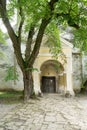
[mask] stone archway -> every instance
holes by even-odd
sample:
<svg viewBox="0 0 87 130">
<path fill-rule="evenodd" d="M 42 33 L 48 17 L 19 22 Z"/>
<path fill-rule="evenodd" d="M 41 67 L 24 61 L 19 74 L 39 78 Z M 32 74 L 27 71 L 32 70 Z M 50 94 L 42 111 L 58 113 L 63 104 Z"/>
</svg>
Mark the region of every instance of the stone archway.
<svg viewBox="0 0 87 130">
<path fill-rule="evenodd" d="M 65 87 L 64 89 L 65 84 L 66 80 L 65 82 L 64 75 L 64 69 L 63 65 L 59 62 L 55 60 L 48 60 L 44 62 L 41 66 L 40 71 L 41 71 L 40 78 L 40 87 L 42 92 L 52 93 L 59 92 L 61 88 L 62 88 L 64 92 Z"/>
</svg>

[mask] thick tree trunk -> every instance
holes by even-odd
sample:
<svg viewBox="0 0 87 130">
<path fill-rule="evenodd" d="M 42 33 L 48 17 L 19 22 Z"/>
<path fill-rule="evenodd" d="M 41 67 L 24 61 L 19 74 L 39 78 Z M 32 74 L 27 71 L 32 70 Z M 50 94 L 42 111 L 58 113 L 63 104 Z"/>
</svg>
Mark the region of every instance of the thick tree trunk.
<svg viewBox="0 0 87 130">
<path fill-rule="evenodd" d="M 34 90 L 33 89 L 33 83 L 32 72 L 28 71 L 24 71 L 26 72 L 23 74 L 24 88 L 24 101 L 27 101 L 32 95 Z"/>
</svg>

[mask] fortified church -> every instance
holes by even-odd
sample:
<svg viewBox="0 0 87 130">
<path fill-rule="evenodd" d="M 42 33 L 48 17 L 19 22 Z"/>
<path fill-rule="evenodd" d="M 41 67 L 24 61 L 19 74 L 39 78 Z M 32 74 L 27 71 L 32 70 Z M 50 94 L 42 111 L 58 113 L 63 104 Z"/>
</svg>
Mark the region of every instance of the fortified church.
<svg viewBox="0 0 87 130">
<path fill-rule="evenodd" d="M 40 49 L 39 54 L 37 58 L 33 67 L 36 68 L 37 68 L 38 71 L 34 71 L 33 73 L 34 87 L 35 93 L 64 93 L 69 92 L 70 94 L 70 95 L 74 96 L 74 92 L 77 91 L 79 91 L 81 87 L 81 73 L 78 73 L 79 72 L 81 72 L 81 67 L 80 57 L 79 53 L 73 53 L 73 45 L 68 41 L 63 38 L 60 39 L 61 42 L 62 50 L 64 54 L 64 57 L 66 57 L 66 63 L 61 55 L 58 56 L 58 60 L 55 60 L 50 52 L 49 48 L 43 44 L 42 45 Z M 12 46 L 11 44 L 7 44 L 9 45 L 5 47 L 2 45 L 1 50 L 2 51 L 7 53 L 7 57 L 3 60 L 4 59 L 0 59 L 0 89 L 10 89 L 8 88 L 19 90 L 23 90 L 23 86 L 22 75 L 20 70 L 16 62 L 15 61 L 14 55 L 13 51 Z M 10 81 L 6 82 L 3 80 L 6 74 L 6 68 L 8 65 L 8 64 L 12 66 L 13 65 L 15 64 L 19 75 L 18 81 Z M 56 65 L 60 66 L 58 67 L 60 68 L 56 69 Z M 24 45 L 22 48 L 23 52 L 24 50 Z M 41 43 L 44 43 L 44 39 L 43 37 L 43 42 Z M 75 73 L 77 76 L 75 79 Z M 78 60 L 78 65 L 77 65 L 76 61 L 77 62 Z M 79 78 L 78 80 L 77 78 L 78 76 Z M 10 43 L 10 41 L 7 42 Z M 78 70 L 79 68 L 80 70 Z M 77 70 L 77 73 L 76 72 Z"/>
</svg>

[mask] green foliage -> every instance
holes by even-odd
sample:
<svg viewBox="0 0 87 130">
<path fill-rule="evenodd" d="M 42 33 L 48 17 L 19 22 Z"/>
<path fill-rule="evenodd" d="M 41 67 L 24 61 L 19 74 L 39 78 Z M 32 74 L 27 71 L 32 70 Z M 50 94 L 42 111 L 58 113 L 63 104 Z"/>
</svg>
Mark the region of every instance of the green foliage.
<svg viewBox="0 0 87 130">
<path fill-rule="evenodd" d="M 5 35 L 1 30 L 0 28 L 0 43 L 5 44 L 6 43 L 5 39 Z"/>
<path fill-rule="evenodd" d="M 52 21 L 48 26 L 46 30 L 46 34 L 49 36 L 47 37 L 48 39 L 46 43 L 49 48 L 50 48 L 50 51 L 53 55 L 55 51 L 55 57 L 61 50 L 61 45 L 60 41 L 59 30 L 55 23 L 55 21 Z"/>
<path fill-rule="evenodd" d="M 57 73 L 61 73 L 64 69 L 62 65 L 60 64 L 62 63 L 54 62 L 55 63 L 54 66 Z"/>
<path fill-rule="evenodd" d="M 7 90 L 2 90 L 4 91 L 0 91 L 0 103 L 9 104 L 21 103 L 19 102 L 23 100 L 22 99 L 23 92 L 21 91 Z"/>
<path fill-rule="evenodd" d="M 60 32 L 58 26 L 57 26 L 55 21 L 53 20 L 48 26 L 46 30 L 46 33 L 48 37 L 47 36 L 48 39 L 45 44 L 50 48 L 50 51 L 54 59 L 58 59 L 59 56 L 60 58 L 61 56 L 62 60 L 66 61 L 66 59 L 64 53 L 62 51 L 60 37 Z"/>
<path fill-rule="evenodd" d="M 10 19 L 12 19 L 14 15 L 19 15 L 16 17 L 18 17 L 18 21 L 17 22 L 19 21 L 20 23 L 20 6 L 22 9 L 22 17 L 23 17 L 25 21 L 25 25 L 23 31 L 27 32 L 28 30 L 29 32 L 29 28 L 34 25 L 37 26 L 39 25 L 41 21 L 40 20 L 45 16 L 46 18 L 49 14 L 49 8 L 46 6 L 48 6 L 47 1 L 49 0 L 26 0 L 28 1 L 24 0 L 18 0 L 18 3 L 17 0 L 10 0 L 7 7 L 8 9 L 8 15 Z M 16 9 L 17 9 L 18 13 L 16 13 Z"/>
<path fill-rule="evenodd" d="M 4 44 L 5 46 L 6 43 L 5 38 L 5 34 L 3 34 L 3 33 L 0 28 L 0 44 Z M 0 50 L 0 58 L 3 58 L 5 56 L 2 50 Z"/>
<path fill-rule="evenodd" d="M 69 6 L 69 2 L 66 0 L 67 1 L 63 0 L 59 0 L 59 2 L 57 2 L 55 6 L 55 11 L 54 9 L 55 13 L 68 13 Z"/>
<path fill-rule="evenodd" d="M 26 68 L 26 71 L 32 71 L 30 72 L 37 71 L 39 70 L 36 68 Z"/>
<path fill-rule="evenodd" d="M 6 90 L 0 92 L 0 98 L 7 98 L 16 97 L 17 95 L 21 95 L 22 94 L 21 91 L 15 91 L 13 90 L 5 91 Z"/>
<path fill-rule="evenodd" d="M 36 30 L 37 31 L 41 23 L 41 19 L 50 17 L 50 10 L 48 4 L 48 3 L 50 0 L 18 0 L 9 0 L 9 2 L 7 6 L 8 12 L 8 14 L 9 18 L 13 18 L 14 15 L 18 15 L 18 19 L 17 24 L 20 23 L 20 7 L 21 7 L 23 11 L 22 12 L 22 17 L 24 17 L 25 23 L 24 21 L 23 31 L 22 29 L 23 36 L 21 37 L 24 37 L 29 30 L 31 26 L 35 26 Z M 55 3 L 52 19 L 53 20 L 56 22 L 54 24 L 58 25 L 67 26 L 69 24 L 71 26 L 73 26 L 75 24 L 79 26 L 87 26 L 87 11 L 86 7 L 87 5 L 87 1 L 85 0 L 73 0 L 75 1 L 69 0 L 71 1 L 65 0 L 59 0 L 59 1 Z M 57 30 L 57 26 L 52 25 L 49 25 L 49 31 L 51 32 L 53 28 L 54 28 L 55 31 L 55 27 Z M 58 31 L 58 36 L 56 32 L 54 32 L 56 38 L 57 40 L 57 36 L 59 40 L 59 33 Z M 55 52 L 59 52 L 59 47 L 58 47 Z M 50 36 L 51 40 L 53 40 L 53 37 L 55 36 Z M 16 10 L 17 8 L 18 12 L 17 14 Z M 80 31 L 81 32 L 79 29 L 78 32 Z"/>
<path fill-rule="evenodd" d="M 8 67 L 6 71 L 7 73 L 5 74 L 7 74 L 5 78 L 5 81 L 14 80 L 18 80 L 19 75 L 15 67 L 13 66 L 9 66 L 11 67 Z"/>
<path fill-rule="evenodd" d="M 74 46 L 80 48 L 80 50 L 85 52 L 86 54 L 87 52 L 87 28 L 86 27 L 84 28 L 84 27 L 77 30 L 74 30 Z"/>
</svg>

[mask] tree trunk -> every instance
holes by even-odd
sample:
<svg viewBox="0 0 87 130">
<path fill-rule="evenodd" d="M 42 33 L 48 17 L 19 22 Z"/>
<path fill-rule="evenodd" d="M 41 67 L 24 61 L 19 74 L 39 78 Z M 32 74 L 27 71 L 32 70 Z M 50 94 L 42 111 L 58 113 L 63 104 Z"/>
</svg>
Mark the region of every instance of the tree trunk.
<svg viewBox="0 0 87 130">
<path fill-rule="evenodd" d="M 33 88 L 33 83 L 32 72 L 28 71 L 24 71 L 26 72 L 23 74 L 24 88 L 24 101 L 27 101 L 32 95 L 34 91 Z"/>
</svg>

